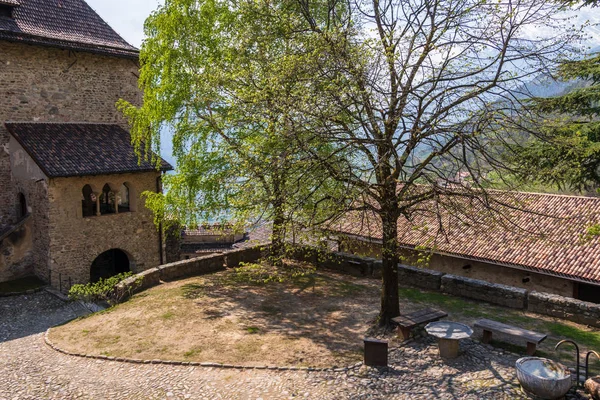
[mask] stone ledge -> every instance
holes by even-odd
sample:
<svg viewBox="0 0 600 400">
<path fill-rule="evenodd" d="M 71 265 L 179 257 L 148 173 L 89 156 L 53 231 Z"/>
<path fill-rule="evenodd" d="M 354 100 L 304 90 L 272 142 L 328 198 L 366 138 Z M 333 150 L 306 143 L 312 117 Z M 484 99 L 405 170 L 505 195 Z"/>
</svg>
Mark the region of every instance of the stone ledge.
<svg viewBox="0 0 600 400">
<path fill-rule="evenodd" d="M 69 356 L 92 359 L 134 364 L 143 364 L 179 366 L 188 366 L 210 368 L 233 369 L 245 370 L 254 369 L 264 369 L 276 371 L 331 372 L 339 373 L 357 369 L 363 366 L 361 362 L 343 368 L 335 367 L 320 368 L 308 367 L 284 366 L 263 365 L 261 366 L 247 366 L 207 362 L 188 362 L 168 360 L 152 360 L 132 359 L 121 357 L 113 357 L 109 356 L 84 354 L 72 352 L 62 349 L 54 344 L 49 338 L 51 327 L 44 334 L 44 341 L 46 345 L 55 351 Z"/>
<path fill-rule="evenodd" d="M 399 264 L 398 269 L 399 281 L 415 286 L 426 289 L 439 291 L 441 287 L 441 279 L 445 274 L 441 272 L 429 269 Z"/>
<path fill-rule="evenodd" d="M 453 275 L 445 275 L 441 277 L 441 291 L 450 294 L 483 301 L 508 307 L 518 309 L 525 309 L 527 304 L 527 290 L 509 286 Z"/>
<path fill-rule="evenodd" d="M 37 293 L 43 291 L 47 288 L 47 286 L 43 286 L 38 288 L 26 290 L 27 291 L 18 292 L 0 293 L 0 297 L 11 297 L 23 295 L 29 295 Z"/>
<path fill-rule="evenodd" d="M 528 294 L 528 311 L 534 312 L 568 320 L 579 323 L 596 327 L 600 327 L 600 304 L 591 303 L 580 300 L 542 292 L 533 291 Z"/>
</svg>

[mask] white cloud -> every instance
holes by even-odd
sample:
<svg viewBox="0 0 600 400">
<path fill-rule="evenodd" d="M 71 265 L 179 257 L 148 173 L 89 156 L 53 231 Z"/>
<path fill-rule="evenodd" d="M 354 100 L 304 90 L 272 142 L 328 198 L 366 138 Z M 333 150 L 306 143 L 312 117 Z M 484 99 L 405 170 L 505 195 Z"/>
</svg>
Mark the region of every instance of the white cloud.
<svg viewBox="0 0 600 400">
<path fill-rule="evenodd" d="M 115 30 L 126 40 L 131 44 L 137 47 L 141 45 L 144 36 L 143 29 L 144 22 L 151 12 L 157 9 L 160 4 L 165 2 L 162 0 L 87 0 L 88 4 Z"/>
</svg>

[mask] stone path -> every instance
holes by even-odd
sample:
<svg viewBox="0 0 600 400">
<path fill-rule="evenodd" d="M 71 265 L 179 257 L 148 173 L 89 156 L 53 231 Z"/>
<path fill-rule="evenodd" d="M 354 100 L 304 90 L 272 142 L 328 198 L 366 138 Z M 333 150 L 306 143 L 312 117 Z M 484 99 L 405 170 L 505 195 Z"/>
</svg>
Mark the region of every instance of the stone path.
<svg viewBox="0 0 600 400">
<path fill-rule="evenodd" d="M 47 347 L 43 340 L 43 333 L 47 327 L 63 322 L 82 314 L 84 310 L 62 302 L 48 293 L 44 292 L 32 295 L 0 299 L 0 399 L 265 399 L 453 399 L 525 399 L 516 381 L 513 367 L 516 356 L 492 351 L 487 347 L 471 341 L 462 342 L 464 354 L 455 361 L 446 363 L 439 359 L 435 343 L 423 337 L 390 354 L 393 367 L 382 370 L 363 368 L 359 371 L 344 373 L 218 369 L 212 368 L 130 364 L 100 360 L 91 360 L 63 355 Z"/>
</svg>

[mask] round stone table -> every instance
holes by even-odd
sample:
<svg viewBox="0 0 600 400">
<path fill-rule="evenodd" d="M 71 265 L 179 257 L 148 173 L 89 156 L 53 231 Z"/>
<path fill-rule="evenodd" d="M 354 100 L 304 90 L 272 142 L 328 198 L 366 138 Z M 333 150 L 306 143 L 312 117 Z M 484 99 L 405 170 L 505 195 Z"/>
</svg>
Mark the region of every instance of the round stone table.
<svg viewBox="0 0 600 400">
<path fill-rule="evenodd" d="M 441 357 L 451 359 L 458 357 L 459 351 L 459 340 L 469 338 L 473 335 L 473 330 L 467 325 L 455 322 L 446 321 L 430 322 L 424 329 L 431 335 L 439 339 L 439 349 Z"/>
</svg>

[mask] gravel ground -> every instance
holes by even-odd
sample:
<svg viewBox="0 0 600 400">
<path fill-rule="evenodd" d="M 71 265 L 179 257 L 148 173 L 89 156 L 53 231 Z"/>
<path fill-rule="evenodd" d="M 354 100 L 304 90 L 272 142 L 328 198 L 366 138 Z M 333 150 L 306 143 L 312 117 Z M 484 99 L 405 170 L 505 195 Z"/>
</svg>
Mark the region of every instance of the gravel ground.
<svg viewBox="0 0 600 400">
<path fill-rule="evenodd" d="M 469 340 L 461 343 L 463 353 L 456 361 L 444 362 L 438 357 L 436 344 L 428 338 L 417 339 L 390 354 L 391 367 L 380 370 L 364 367 L 358 371 L 339 373 L 221 369 L 178 366 L 131 364 L 66 356 L 49 348 L 43 341 L 43 333 L 49 327 L 83 314 L 84 310 L 71 304 L 67 304 L 47 293 L 43 292 L 32 295 L 7 298 L 0 298 L 0 399 L 265 399 L 287 399 L 291 398 L 324 399 L 511 399 L 526 398 L 517 384 L 513 366 L 517 356 L 499 351 Z"/>
</svg>

